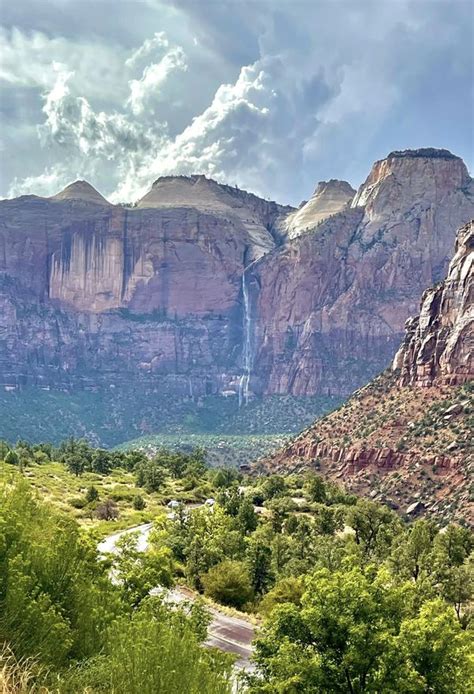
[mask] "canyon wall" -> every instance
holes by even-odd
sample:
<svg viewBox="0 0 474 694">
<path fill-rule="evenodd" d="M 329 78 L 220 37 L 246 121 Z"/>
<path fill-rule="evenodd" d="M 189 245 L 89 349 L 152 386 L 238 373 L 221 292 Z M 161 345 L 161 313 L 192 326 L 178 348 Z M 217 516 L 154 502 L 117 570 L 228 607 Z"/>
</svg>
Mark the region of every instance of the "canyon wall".
<svg viewBox="0 0 474 694">
<path fill-rule="evenodd" d="M 0 202 L 0 383 L 7 391 L 28 386 L 60 390 L 114 388 L 124 385 L 196 400 L 206 395 L 222 395 L 246 402 L 256 396 L 291 394 L 296 396 L 347 395 L 391 362 L 407 318 L 415 312 L 423 289 L 444 276 L 457 227 L 474 216 L 473 186 L 462 160 L 440 149 L 393 153 L 376 165 L 355 196 L 348 183 L 333 181 L 320 184 L 312 199 L 298 211 L 198 176 L 159 178 L 141 201 L 132 206 L 111 205 L 86 182 L 76 182 L 51 199 L 28 196 Z"/>
<path fill-rule="evenodd" d="M 258 319 L 255 327 L 252 388 L 258 392 L 303 395 L 318 392 L 348 394 L 382 370 L 390 361 L 403 336 L 406 318 L 417 312 L 419 300 L 425 288 L 444 277 L 452 251 L 456 230 L 474 215 L 473 184 L 462 161 L 444 150 L 419 150 L 411 152 L 395 152 L 373 166 L 371 173 L 354 198 L 350 209 L 345 209 L 319 224 L 314 230 L 304 233 L 266 255 L 250 269 L 249 280 Z"/>
<path fill-rule="evenodd" d="M 432 514 L 474 522 L 474 506 L 469 496 L 469 485 L 474 469 L 474 445 L 472 437 L 472 417 L 474 413 L 472 382 L 474 378 L 474 220 L 458 231 L 455 253 L 444 280 L 423 294 L 419 316 L 407 320 L 405 338 L 394 360 L 392 373 L 386 372 L 358 391 L 338 410 L 317 422 L 275 455 L 256 464 L 261 471 L 287 472 L 303 468 L 316 469 L 358 493 L 369 494 L 403 511 L 415 503 Z"/>
</svg>

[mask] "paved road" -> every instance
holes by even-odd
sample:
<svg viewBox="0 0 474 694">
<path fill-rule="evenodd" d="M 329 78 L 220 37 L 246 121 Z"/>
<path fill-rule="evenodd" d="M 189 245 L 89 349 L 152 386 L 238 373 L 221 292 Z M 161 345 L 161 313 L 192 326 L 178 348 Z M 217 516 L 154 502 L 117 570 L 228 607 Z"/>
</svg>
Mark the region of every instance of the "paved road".
<svg viewBox="0 0 474 694">
<path fill-rule="evenodd" d="M 230 616 L 215 608 L 209 608 L 212 620 L 209 626 L 207 644 L 238 656 L 236 666 L 241 669 L 251 669 L 250 658 L 252 651 L 252 642 L 255 632 L 254 626 L 247 620 Z M 117 549 L 117 540 L 125 534 L 138 533 L 138 547 L 139 551 L 145 551 L 148 545 L 148 539 L 152 526 L 151 522 L 111 534 L 98 545 L 99 553 L 115 553 Z M 176 587 L 167 592 L 166 601 L 175 604 L 186 602 L 192 602 L 195 598 L 195 594 L 190 590 L 184 587 Z M 158 588 L 156 592 L 162 592 Z"/>
</svg>

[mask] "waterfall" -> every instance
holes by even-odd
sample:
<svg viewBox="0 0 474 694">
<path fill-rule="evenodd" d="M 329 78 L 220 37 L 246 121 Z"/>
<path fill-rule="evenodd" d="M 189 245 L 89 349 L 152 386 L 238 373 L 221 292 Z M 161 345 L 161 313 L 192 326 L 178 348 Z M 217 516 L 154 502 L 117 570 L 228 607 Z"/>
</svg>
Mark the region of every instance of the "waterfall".
<svg viewBox="0 0 474 694">
<path fill-rule="evenodd" d="M 251 304 L 249 294 L 249 290 L 246 276 L 246 272 L 250 267 L 252 263 L 243 270 L 242 279 L 242 289 L 244 310 L 243 315 L 243 332 L 244 336 L 243 351 L 243 372 L 239 382 L 239 409 L 244 403 L 248 403 L 250 377 L 253 363 L 252 336 L 252 327 Z"/>
</svg>

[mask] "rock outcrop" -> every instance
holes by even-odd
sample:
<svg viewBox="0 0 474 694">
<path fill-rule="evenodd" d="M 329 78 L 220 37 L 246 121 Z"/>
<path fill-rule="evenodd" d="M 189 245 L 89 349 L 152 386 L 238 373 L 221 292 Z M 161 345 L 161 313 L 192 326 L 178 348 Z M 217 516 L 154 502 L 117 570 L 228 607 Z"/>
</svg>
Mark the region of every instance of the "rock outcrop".
<svg viewBox="0 0 474 694">
<path fill-rule="evenodd" d="M 446 279 L 437 286 L 424 293 L 419 316 L 408 320 L 406 326 L 406 338 L 394 360 L 394 369 L 400 369 L 401 373 L 400 381 L 401 385 L 412 385 L 431 386 L 437 383 L 461 384 L 474 379 L 474 222 L 470 222 L 458 234 L 455 256 L 450 264 Z"/>
<path fill-rule="evenodd" d="M 392 373 L 387 372 L 354 394 L 342 408 L 317 422 L 274 456 L 257 464 L 262 471 L 286 472 L 303 467 L 317 469 L 329 477 L 342 482 L 353 491 L 372 495 L 403 511 L 416 501 L 423 504 L 423 512 L 474 522 L 474 509 L 469 494 L 469 484 L 474 468 L 474 449 L 471 419 L 474 412 L 473 382 L 474 324 L 474 221 L 459 230 L 455 252 L 445 280 L 423 295 L 419 317 L 408 319 L 405 339 L 394 360 Z"/>
<path fill-rule="evenodd" d="M 360 188 L 349 210 L 343 210 L 320 224 L 313 232 L 304 234 L 267 254 L 248 271 L 248 283 L 251 289 L 255 322 L 253 368 L 250 389 L 257 393 L 291 393 L 295 396 L 322 393 L 348 394 L 369 380 L 389 363 L 403 337 L 406 318 L 416 313 L 423 290 L 445 276 L 457 229 L 474 216 L 474 187 L 462 160 L 441 150 L 417 150 L 413 152 L 393 153 L 384 160 L 375 164 L 367 180 Z"/>
<path fill-rule="evenodd" d="M 349 206 L 356 193 L 356 191 L 345 181 L 341 181 L 333 179 L 327 182 L 323 181 L 318 183 L 317 187 L 310 200 L 305 203 L 296 211 L 288 215 L 285 221 L 285 224 L 289 238 L 294 238 L 306 231 L 315 229 L 320 223 Z"/>
<path fill-rule="evenodd" d="M 28 386 L 63 390 L 129 387 L 197 401 L 207 395 L 224 395 L 244 402 L 258 395 L 289 394 L 296 396 L 345 395 L 365 383 L 392 360 L 408 317 L 415 313 L 423 289 L 444 276 L 457 227 L 474 217 L 473 185 L 462 160 L 442 150 L 395 153 L 376 165 L 354 198 L 352 188 L 343 182 L 325 183 L 305 207 L 297 211 L 201 176 L 160 178 L 135 206 L 111 205 L 85 181 L 76 182 L 51 199 L 29 196 L 0 202 L 0 383 L 9 390 Z M 306 215 L 311 230 L 289 240 L 289 220 Z"/>
</svg>

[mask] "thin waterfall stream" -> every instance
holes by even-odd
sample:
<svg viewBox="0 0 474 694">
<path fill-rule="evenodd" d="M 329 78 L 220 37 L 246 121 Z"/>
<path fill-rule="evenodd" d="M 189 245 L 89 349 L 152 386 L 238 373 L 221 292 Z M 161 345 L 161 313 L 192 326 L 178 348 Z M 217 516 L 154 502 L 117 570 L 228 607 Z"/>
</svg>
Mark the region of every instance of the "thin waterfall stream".
<svg viewBox="0 0 474 694">
<path fill-rule="evenodd" d="M 253 263 L 250 263 L 244 270 L 242 276 L 242 283 L 243 305 L 244 309 L 243 316 L 243 331 L 244 335 L 243 350 L 243 372 L 239 382 L 239 409 L 244 403 L 248 404 L 250 379 L 253 362 L 252 318 L 251 305 L 249 290 L 246 274 Z"/>
</svg>

